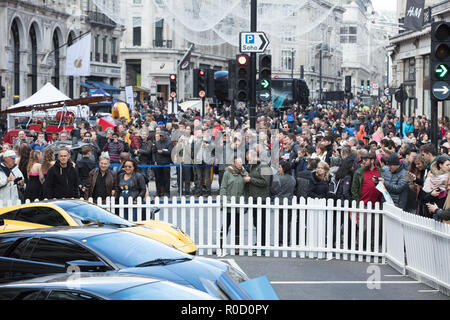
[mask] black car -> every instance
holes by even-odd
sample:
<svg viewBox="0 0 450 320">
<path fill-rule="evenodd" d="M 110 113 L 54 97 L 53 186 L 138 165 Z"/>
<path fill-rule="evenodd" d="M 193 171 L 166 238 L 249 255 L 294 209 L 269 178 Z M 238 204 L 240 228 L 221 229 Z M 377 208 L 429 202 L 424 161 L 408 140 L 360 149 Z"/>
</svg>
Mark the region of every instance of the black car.
<svg viewBox="0 0 450 320">
<path fill-rule="evenodd" d="M 75 273 L 67 274 L 57 274 L 4 285 L 0 285 L 0 300 L 215 300 L 215 298 L 204 292 L 171 282 L 148 277 L 117 273 L 112 275 L 108 273 Z"/>
<path fill-rule="evenodd" d="M 201 257 L 194 257 L 155 240 L 123 230 L 98 227 L 57 227 L 46 229 L 38 229 L 0 234 L 0 283 L 30 279 L 46 275 L 70 272 L 106 272 L 111 274 L 124 273 L 151 277 L 167 280 L 205 292 L 219 299 L 250 299 L 249 295 L 237 284 L 249 279 L 246 276 L 234 268 L 220 261 Z"/>
</svg>

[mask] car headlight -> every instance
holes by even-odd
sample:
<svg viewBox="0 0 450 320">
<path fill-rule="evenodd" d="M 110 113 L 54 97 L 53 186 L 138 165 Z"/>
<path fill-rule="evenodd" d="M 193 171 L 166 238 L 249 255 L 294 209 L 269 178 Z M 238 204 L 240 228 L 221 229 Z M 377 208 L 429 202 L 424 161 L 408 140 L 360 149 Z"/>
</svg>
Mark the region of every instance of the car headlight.
<svg viewBox="0 0 450 320">
<path fill-rule="evenodd" d="M 227 274 L 231 279 L 237 283 L 243 282 L 249 280 L 249 278 L 242 272 L 236 268 L 232 266 L 228 266 L 228 269 Z"/>
</svg>

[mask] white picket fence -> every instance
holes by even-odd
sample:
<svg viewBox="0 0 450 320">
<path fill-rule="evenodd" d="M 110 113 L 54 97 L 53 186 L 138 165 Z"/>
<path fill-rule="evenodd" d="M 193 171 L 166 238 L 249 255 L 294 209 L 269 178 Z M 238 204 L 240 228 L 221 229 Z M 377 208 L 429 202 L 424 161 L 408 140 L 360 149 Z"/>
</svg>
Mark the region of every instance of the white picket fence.
<svg viewBox="0 0 450 320">
<path fill-rule="evenodd" d="M 337 259 L 363 262 L 389 264 L 404 274 L 410 274 L 447 294 L 450 294 L 450 229 L 449 225 L 408 213 L 388 204 L 384 204 L 382 209 L 379 204 L 365 206 L 362 202 L 345 202 L 322 199 L 293 198 L 291 206 L 285 198 L 281 204 L 278 198 L 273 202 L 268 199 L 257 198 L 254 205 L 252 197 L 246 202 L 243 198 L 209 197 L 154 198 L 138 199 L 133 203 L 131 198 L 126 202 L 122 197 L 116 202 L 114 198 L 108 198 L 104 204 L 100 199 L 90 201 L 130 221 L 140 221 L 152 218 L 177 225 L 191 237 L 197 245 L 199 255 L 247 255 L 300 258 Z M 227 210 L 231 213 L 230 228 L 221 242 L 221 236 L 228 221 Z M 266 245 L 262 244 L 263 218 L 265 222 Z M 156 206 L 161 209 L 154 217 L 150 216 L 151 209 Z M 240 226 L 237 231 L 239 239 L 234 238 L 238 220 Z M 291 224 L 288 228 L 288 215 L 291 215 Z M 256 228 L 252 225 L 255 216 Z"/>
</svg>

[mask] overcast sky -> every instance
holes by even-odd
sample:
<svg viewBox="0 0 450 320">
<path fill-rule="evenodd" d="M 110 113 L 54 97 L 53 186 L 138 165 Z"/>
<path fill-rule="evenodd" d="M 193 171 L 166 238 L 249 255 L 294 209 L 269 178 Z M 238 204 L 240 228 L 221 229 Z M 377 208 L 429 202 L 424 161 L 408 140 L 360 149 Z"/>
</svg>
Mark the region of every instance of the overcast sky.
<svg viewBox="0 0 450 320">
<path fill-rule="evenodd" d="M 375 10 L 382 10 L 395 11 L 396 9 L 397 4 L 397 0 L 372 0 L 373 5 Z"/>
</svg>

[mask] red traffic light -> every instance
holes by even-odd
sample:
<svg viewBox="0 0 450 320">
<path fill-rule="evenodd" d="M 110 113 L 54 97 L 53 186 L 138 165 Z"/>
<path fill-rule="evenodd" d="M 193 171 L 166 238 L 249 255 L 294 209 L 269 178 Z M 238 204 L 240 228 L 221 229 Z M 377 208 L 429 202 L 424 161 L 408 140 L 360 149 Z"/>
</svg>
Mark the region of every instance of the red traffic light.
<svg viewBox="0 0 450 320">
<path fill-rule="evenodd" d="M 176 75 L 175 74 L 171 74 L 170 76 L 170 80 L 172 81 L 176 80 Z"/>
<path fill-rule="evenodd" d="M 245 55 L 240 55 L 239 57 L 238 55 L 237 61 L 239 65 L 246 65 L 248 62 L 248 57 Z"/>
<path fill-rule="evenodd" d="M 204 76 L 205 75 L 205 71 L 201 69 L 199 71 L 199 75 L 202 76 Z"/>
</svg>

